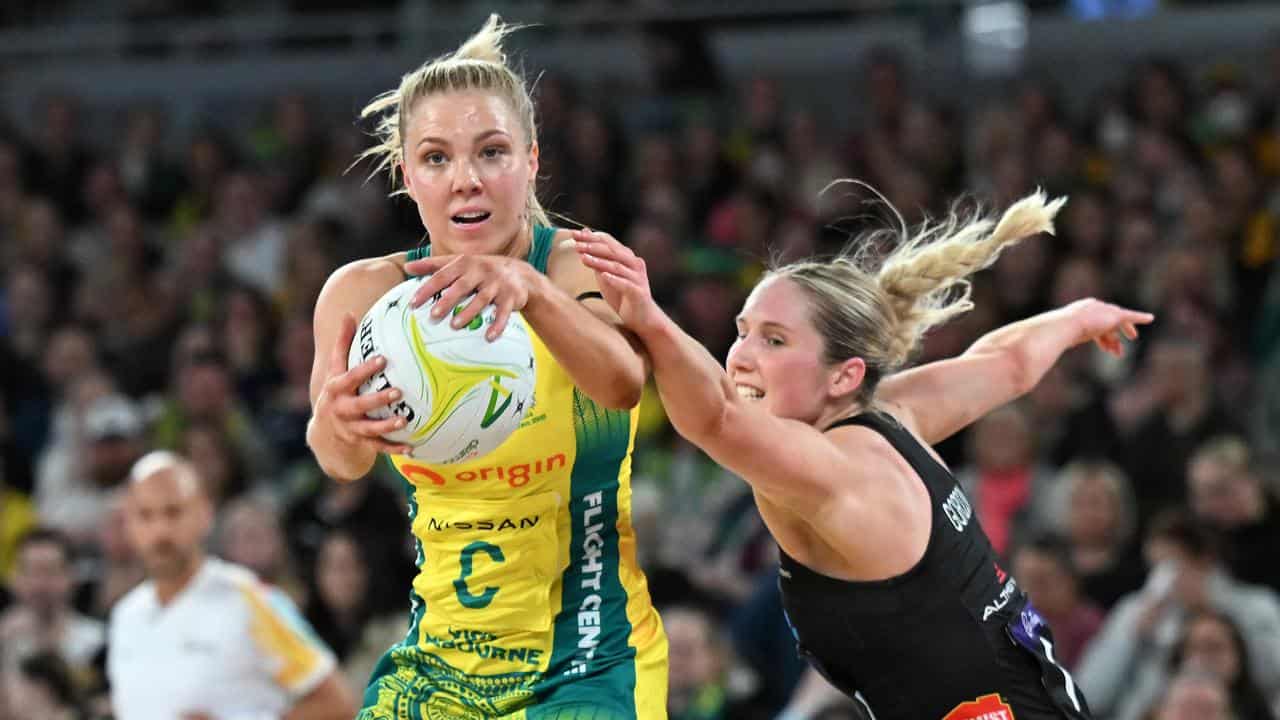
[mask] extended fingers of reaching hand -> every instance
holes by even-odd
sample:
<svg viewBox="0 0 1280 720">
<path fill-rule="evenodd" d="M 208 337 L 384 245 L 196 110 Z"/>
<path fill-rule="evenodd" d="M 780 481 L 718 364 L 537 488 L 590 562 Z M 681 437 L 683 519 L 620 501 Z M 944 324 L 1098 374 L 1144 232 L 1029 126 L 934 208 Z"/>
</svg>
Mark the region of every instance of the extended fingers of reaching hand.
<svg viewBox="0 0 1280 720">
<path fill-rule="evenodd" d="M 515 299 L 511 297 L 500 297 L 497 302 L 494 322 L 486 332 L 486 338 L 490 341 L 497 339 L 504 331 L 516 303 Z"/>
<path fill-rule="evenodd" d="M 475 294 L 465 306 L 455 314 L 452 320 L 452 327 L 457 328 L 464 327 L 498 297 L 500 288 L 495 284 L 487 284 L 479 287 L 475 290 Z M 440 308 L 437 308 L 434 314 L 438 317 L 443 314 Z M 461 296 L 458 301 L 461 302 Z"/>
<path fill-rule="evenodd" d="M 465 272 L 458 275 L 445 286 L 440 288 L 439 295 L 431 311 L 431 316 L 436 319 L 440 319 L 457 307 L 460 302 L 480 285 L 481 279 L 478 273 Z M 430 280 L 435 280 L 439 273 Z"/>
<path fill-rule="evenodd" d="M 575 246 L 586 265 L 597 272 L 610 274 L 634 283 L 643 284 L 647 282 L 645 262 L 630 249 L 606 234 L 596 233 L 581 241 L 575 241 Z"/>
<path fill-rule="evenodd" d="M 594 233 L 586 231 L 575 231 L 575 246 L 585 250 L 590 253 L 599 256 L 629 264 L 640 259 L 632 250 L 611 236 L 606 233 Z"/>
<path fill-rule="evenodd" d="M 417 288 L 409 305 L 414 308 L 419 307 L 434 296 L 453 284 L 466 270 L 464 258 L 458 257 L 447 260 L 443 256 L 422 260 L 432 260 L 439 268 Z"/>
<path fill-rule="evenodd" d="M 1099 348 L 1108 353 L 1118 357 L 1123 355 L 1123 345 L 1117 332 L 1113 330 L 1099 335 L 1094 339 Z"/>
<path fill-rule="evenodd" d="M 620 278 L 633 283 L 639 283 L 641 279 L 637 271 L 618 261 L 603 258 L 589 252 L 582 256 L 585 265 L 595 271 Z"/>
</svg>

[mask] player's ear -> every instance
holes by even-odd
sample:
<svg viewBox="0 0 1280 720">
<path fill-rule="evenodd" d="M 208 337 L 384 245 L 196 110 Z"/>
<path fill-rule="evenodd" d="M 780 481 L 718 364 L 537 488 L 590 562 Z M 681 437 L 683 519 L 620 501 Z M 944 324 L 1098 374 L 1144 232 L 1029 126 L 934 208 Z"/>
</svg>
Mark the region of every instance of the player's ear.
<svg viewBox="0 0 1280 720">
<path fill-rule="evenodd" d="M 855 357 L 837 364 L 833 367 L 829 376 L 828 391 L 829 395 L 834 398 L 847 397 L 856 391 L 860 386 L 865 378 L 866 372 L 866 362 L 861 358 Z"/>
</svg>

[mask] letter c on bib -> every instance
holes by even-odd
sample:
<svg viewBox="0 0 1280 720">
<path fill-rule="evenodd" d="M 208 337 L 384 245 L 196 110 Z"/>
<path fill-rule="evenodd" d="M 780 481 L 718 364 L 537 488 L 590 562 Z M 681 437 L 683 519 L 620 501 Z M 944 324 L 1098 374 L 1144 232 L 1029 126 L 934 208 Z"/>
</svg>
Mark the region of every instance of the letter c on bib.
<svg viewBox="0 0 1280 720">
<path fill-rule="evenodd" d="M 466 579 L 473 573 L 473 556 L 478 552 L 485 552 L 493 562 L 505 562 L 505 557 L 500 547 L 483 541 L 475 541 L 464 547 L 461 552 L 459 558 L 461 569 L 460 576 L 453 582 L 459 602 L 465 607 L 472 609 L 481 609 L 486 607 L 491 603 L 500 588 L 488 586 L 478 595 L 472 593 L 466 583 Z"/>
</svg>

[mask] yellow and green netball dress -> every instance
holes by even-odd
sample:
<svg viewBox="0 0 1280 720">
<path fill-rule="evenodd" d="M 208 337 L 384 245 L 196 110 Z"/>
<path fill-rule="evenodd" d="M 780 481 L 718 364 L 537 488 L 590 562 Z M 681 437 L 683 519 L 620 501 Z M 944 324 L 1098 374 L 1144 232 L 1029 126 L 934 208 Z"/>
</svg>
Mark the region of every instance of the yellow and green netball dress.
<svg viewBox="0 0 1280 720">
<path fill-rule="evenodd" d="M 606 410 L 580 393 L 531 328 L 537 363 L 535 402 L 517 432 L 495 451 L 470 463 L 429 466 L 403 455 L 391 459 L 406 483 L 419 572 L 413 584 L 410 628 L 406 639 L 381 658 L 365 695 L 360 720 L 600 719 L 629 718 L 648 720 L 665 717 L 667 673 L 666 640 L 637 563 L 634 532 L 630 522 L 630 470 L 637 412 Z M 554 234 L 552 228 L 536 228 L 528 262 L 544 273 Z"/>
</svg>

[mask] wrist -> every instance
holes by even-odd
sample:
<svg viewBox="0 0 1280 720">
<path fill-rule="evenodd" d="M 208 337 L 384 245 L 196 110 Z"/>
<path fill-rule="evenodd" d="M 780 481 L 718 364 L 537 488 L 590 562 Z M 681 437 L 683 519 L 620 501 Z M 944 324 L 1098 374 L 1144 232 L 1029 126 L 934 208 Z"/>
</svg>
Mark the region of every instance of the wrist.
<svg viewBox="0 0 1280 720">
<path fill-rule="evenodd" d="M 1090 341 L 1090 337 L 1084 319 L 1084 311 L 1088 300 L 1079 300 L 1060 308 L 1055 312 L 1059 313 L 1062 322 L 1069 326 L 1071 339 L 1069 347 Z"/>
<path fill-rule="evenodd" d="M 530 264 L 521 261 L 518 272 L 522 273 L 527 294 L 524 307 L 519 310 L 524 316 L 537 315 L 547 304 L 547 300 L 557 289 L 551 281 L 548 276 L 538 271 Z"/>
<path fill-rule="evenodd" d="M 306 441 L 314 456 L 317 464 L 326 475 L 340 481 L 349 481 L 362 477 L 376 459 L 376 453 L 372 453 L 372 458 L 367 457 L 365 448 L 344 441 L 329 427 L 313 416 L 307 426 Z"/>
<path fill-rule="evenodd" d="M 681 332 L 675 322 L 655 304 L 653 310 L 645 321 L 627 327 L 647 346 L 652 346 L 651 343 L 659 343 L 671 340 Z"/>
</svg>

